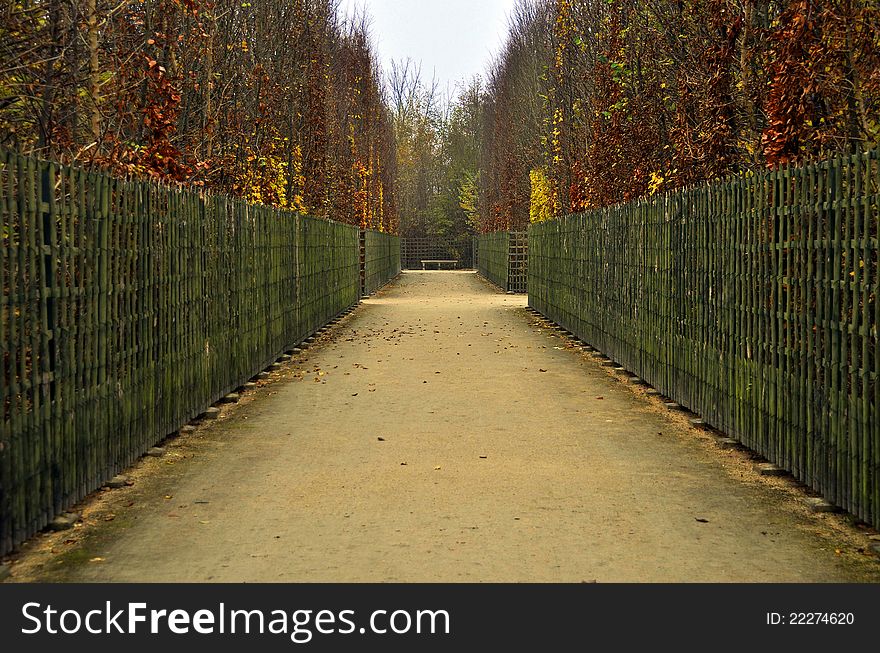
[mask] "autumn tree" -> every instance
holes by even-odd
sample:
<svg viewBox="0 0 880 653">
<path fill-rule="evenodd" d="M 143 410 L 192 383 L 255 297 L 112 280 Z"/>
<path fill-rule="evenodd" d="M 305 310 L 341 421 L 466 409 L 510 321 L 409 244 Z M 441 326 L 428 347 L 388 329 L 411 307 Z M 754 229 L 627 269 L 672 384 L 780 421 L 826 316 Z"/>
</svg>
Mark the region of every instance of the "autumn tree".
<svg viewBox="0 0 880 653">
<path fill-rule="evenodd" d="M 488 92 L 482 155 L 480 224 L 483 229 L 509 228 L 571 212 L 616 203 L 740 171 L 798 161 L 856 147 L 872 147 L 880 140 L 880 8 L 874 0 L 647 0 L 521 0 L 512 17 L 507 44 L 493 67 Z"/>
<path fill-rule="evenodd" d="M 0 143 L 28 154 L 100 165 L 121 174 L 145 175 L 180 183 L 201 185 L 213 191 L 393 232 L 397 225 L 395 182 L 396 155 L 393 128 L 365 18 L 341 19 L 334 0 L 270 0 L 250 3 L 231 0 L 3 0 L 0 25 Z"/>
</svg>

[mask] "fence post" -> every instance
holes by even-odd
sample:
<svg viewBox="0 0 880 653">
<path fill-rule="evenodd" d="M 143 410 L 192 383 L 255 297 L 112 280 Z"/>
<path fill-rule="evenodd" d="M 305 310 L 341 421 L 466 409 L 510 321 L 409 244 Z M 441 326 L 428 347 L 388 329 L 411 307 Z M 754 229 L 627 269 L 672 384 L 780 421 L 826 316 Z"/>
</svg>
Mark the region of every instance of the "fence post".
<svg viewBox="0 0 880 653">
<path fill-rule="evenodd" d="M 363 229 L 359 229 L 358 232 L 359 254 L 359 289 L 360 297 L 366 298 L 367 294 L 366 283 L 366 231 Z"/>
</svg>

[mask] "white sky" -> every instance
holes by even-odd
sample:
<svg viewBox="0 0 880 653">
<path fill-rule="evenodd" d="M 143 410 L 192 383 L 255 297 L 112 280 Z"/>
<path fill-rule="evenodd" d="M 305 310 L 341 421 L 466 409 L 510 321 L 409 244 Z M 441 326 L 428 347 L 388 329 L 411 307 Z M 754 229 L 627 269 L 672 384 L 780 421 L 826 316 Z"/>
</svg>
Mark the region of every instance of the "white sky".
<svg viewBox="0 0 880 653">
<path fill-rule="evenodd" d="M 454 91 L 456 85 L 478 74 L 483 75 L 493 54 L 497 53 L 504 42 L 507 31 L 507 17 L 517 0 L 341 0 L 341 9 L 344 15 L 365 6 L 372 19 L 372 35 L 379 52 L 383 69 L 388 74 L 391 60 L 398 61 L 408 57 L 422 64 L 422 81 L 429 82 L 435 74 L 441 91 Z"/>
</svg>

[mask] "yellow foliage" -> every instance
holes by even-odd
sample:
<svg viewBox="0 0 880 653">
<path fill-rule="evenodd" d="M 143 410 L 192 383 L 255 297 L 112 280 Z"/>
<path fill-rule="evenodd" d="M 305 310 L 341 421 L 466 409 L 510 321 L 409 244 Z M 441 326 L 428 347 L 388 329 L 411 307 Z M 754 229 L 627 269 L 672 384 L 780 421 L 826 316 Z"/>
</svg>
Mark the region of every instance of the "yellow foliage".
<svg viewBox="0 0 880 653">
<path fill-rule="evenodd" d="M 354 192 L 354 210 L 356 223 L 362 228 L 366 228 L 371 224 L 371 220 L 369 184 L 369 179 L 371 175 L 371 171 L 360 161 L 353 162 L 353 171 L 357 190 Z"/>
<path fill-rule="evenodd" d="M 650 177 L 649 184 L 648 184 L 651 194 L 656 194 L 661 188 L 665 180 L 663 176 L 658 172 L 651 172 Z"/>
<path fill-rule="evenodd" d="M 554 219 L 558 213 L 558 198 L 554 186 L 543 168 L 535 168 L 530 171 L 531 190 L 530 209 L 530 222 L 535 223 L 542 222 Z"/>
<path fill-rule="evenodd" d="M 249 202 L 291 209 L 303 213 L 309 212 L 304 202 L 304 180 L 302 172 L 302 156 L 300 147 L 294 148 L 292 162 L 293 179 L 289 179 L 287 161 L 282 148 L 278 146 L 280 139 L 273 139 L 259 152 L 250 150 L 245 158 L 247 164 L 241 172 L 236 175 L 236 187 L 241 189 L 242 197 Z M 292 195 L 288 197 L 288 181 L 292 182 L 290 189 Z"/>
<path fill-rule="evenodd" d="M 248 166 L 243 178 L 239 183 L 244 192 L 242 197 L 251 203 L 278 206 L 286 206 L 286 166 L 280 157 L 269 155 L 253 158 L 253 166 Z"/>
<path fill-rule="evenodd" d="M 302 167 L 302 149 L 298 144 L 293 151 L 293 163 L 292 167 L 293 171 L 292 188 L 293 194 L 288 207 L 300 213 L 308 213 L 308 208 L 304 202 L 305 182 Z"/>
</svg>

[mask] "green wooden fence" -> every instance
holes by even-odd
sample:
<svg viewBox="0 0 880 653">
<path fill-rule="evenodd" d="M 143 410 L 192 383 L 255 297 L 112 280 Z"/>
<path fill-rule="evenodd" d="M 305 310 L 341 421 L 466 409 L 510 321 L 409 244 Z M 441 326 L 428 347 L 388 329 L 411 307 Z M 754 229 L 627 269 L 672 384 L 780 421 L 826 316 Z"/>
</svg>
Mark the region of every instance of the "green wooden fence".
<svg viewBox="0 0 880 653">
<path fill-rule="evenodd" d="M 492 283 L 506 291 L 517 293 L 527 293 L 528 243 L 528 233 L 524 231 L 502 231 L 482 234 L 475 237 L 475 243 L 478 272 Z"/>
<path fill-rule="evenodd" d="M 370 295 L 374 293 L 388 282 L 399 274 L 401 270 L 401 252 L 400 239 L 395 235 L 366 229 L 364 233 L 364 294 Z"/>
<path fill-rule="evenodd" d="M 0 290 L 0 396 L 3 410 L 0 435 L 0 555 L 44 527 L 58 513 L 103 484 L 154 445 L 321 327 L 360 298 L 358 230 L 354 227 L 150 182 L 122 180 L 101 173 L 39 161 L 0 150 Z"/>
<path fill-rule="evenodd" d="M 878 297 L 878 215 L 880 211 L 880 168 L 877 150 L 806 166 L 735 177 L 716 183 L 533 226 L 530 231 L 529 293 L 532 306 L 742 443 L 787 470 L 835 504 L 880 527 L 880 350 L 877 335 L 880 313 Z"/>
<path fill-rule="evenodd" d="M 479 274 L 495 285 L 506 291 L 509 283 L 509 263 L 510 233 L 505 231 L 478 234 L 475 238 L 476 252 L 476 266 Z"/>
</svg>

